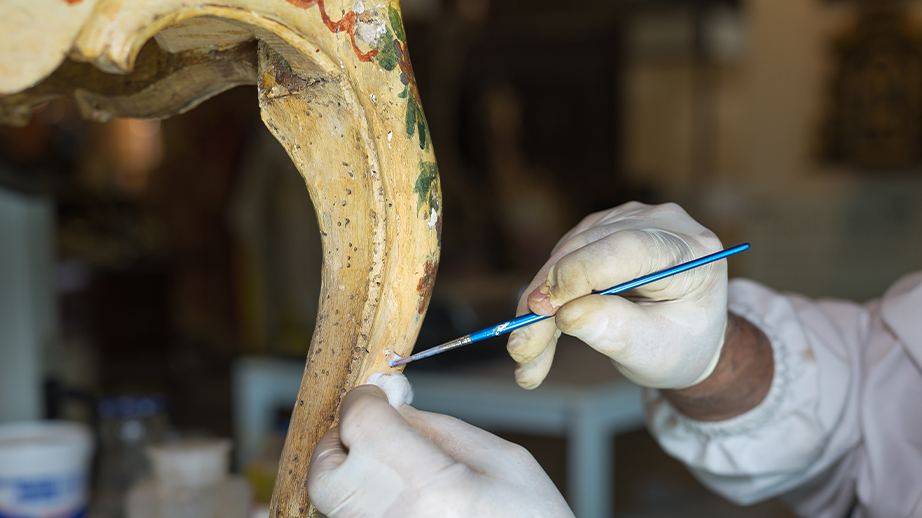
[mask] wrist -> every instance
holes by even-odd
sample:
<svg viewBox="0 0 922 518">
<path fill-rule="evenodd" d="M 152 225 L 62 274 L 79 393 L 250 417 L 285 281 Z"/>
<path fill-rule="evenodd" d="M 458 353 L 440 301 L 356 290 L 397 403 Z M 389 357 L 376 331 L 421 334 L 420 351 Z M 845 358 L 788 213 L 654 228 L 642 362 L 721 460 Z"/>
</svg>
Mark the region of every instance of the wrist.
<svg viewBox="0 0 922 518">
<path fill-rule="evenodd" d="M 723 345 L 713 370 L 703 381 L 687 388 L 660 391 L 664 397 L 681 413 L 690 418 L 702 421 L 722 421 L 740 415 L 760 404 L 770 389 L 774 373 L 774 359 L 770 341 L 760 329 L 740 316 L 729 312 Z"/>
</svg>

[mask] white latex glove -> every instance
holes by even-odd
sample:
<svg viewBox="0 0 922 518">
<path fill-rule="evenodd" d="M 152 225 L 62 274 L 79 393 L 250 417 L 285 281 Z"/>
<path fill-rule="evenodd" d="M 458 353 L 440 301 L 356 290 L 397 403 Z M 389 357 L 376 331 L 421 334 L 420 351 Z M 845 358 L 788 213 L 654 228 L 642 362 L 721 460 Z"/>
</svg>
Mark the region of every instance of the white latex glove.
<svg viewBox="0 0 922 518">
<path fill-rule="evenodd" d="M 341 403 L 339 426 L 331 429 L 320 439 L 311 459 L 307 484 L 310 498 L 319 511 L 331 518 L 366 518 L 389 517 L 399 518 L 536 517 L 574 517 L 560 493 L 530 454 L 523 448 L 449 416 L 419 411 L 407 405 L 394 410 L 380 388 L 364 384 L 349 392 Z"/>
<path fill-rule="evenodd" d="M 703 381 L 714 370 L 722 347 L 727 319 L 727 269 L 725 259 L 632 290 L 619 296 L 590 294 L 720 250 L 723 246 L 715 235 L 692 219 L 685 211 L 675 204 L 653 206 L 633 202 L 587 217 L 558 242 L 550 258 L 526 290 L 518 306 L 518 315 L 531 311 L 556 317 L 513 331 L 506 347 L 517 364 L 516 381 L 526 389 L 537 388 L 549 371 L 560 332 L 574 336 L 610 358 L 621 373 L 640 385 L 657 388 L 685 388 Z"/>
</svg>

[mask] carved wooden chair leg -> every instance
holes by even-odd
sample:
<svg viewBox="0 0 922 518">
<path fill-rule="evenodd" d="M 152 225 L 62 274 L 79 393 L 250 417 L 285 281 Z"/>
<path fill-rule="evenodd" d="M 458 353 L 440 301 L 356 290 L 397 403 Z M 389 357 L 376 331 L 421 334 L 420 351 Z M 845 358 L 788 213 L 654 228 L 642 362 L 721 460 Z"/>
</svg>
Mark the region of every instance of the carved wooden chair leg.
<svg viewBox="0 0 922 518">
<path fill-rule="evenodd" d="M 370 5 L 346 0 L 214 0 L 205 4 L 183 0 L 63 0 L 50 6 L 34 0 L 10 0 L 0 4 L 1 48 L 13 50 L 0 56 L 0 123 L 26 123 L 32 107 L 53 97 L 72 96 L 85 116 L 100 120 L 112 117 L 165 117 L 188 110 L 209 97 L 236 85 L 257 83 L 263 120 L 296 164 L 313 199 L 323 243 L 322 291 L 318 318 L 273 497 L 272 517 L 315 516 L 305 486 L 309 457 L 319 437 L 336 421 L 336 408 L 347 389 L 362 383 L 374 371 L 387 370 L 386 353 L 409 354 L 429 301 L 439 257 L 441 226 L 440 190 L 436 165 L 409 58 L 397 0 Z"/>
</svg>

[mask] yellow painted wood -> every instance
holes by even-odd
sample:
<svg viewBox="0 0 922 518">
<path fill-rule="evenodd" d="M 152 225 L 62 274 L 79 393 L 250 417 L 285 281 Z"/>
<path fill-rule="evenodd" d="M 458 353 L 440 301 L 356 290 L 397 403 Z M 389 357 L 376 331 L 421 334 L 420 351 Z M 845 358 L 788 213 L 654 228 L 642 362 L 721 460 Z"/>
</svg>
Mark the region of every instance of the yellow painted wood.
<svg viewBox="0 0 922 518">
<path fill-rule="evenodd" d="M 214 0 L 207 3 L 181 0 L 62 0 L 49 6 L 52 16 L 27 20 L 31 34 L 26 50 L 0 54 L 0 71 L 16 69 L 11 60 L 34 59 L 44 65 L 24 68 L 0 84 L 0 123 L 24 123 L 34 105 L 59 95 L 74 97 L 85 116 L 103 120 L 111 116 L 164 117 L 190 109 L 203 100 L 236 85 L 257 83 L 263 120 L 288 153 L 302 175 L 315 205 L 324 251 L 319 314 L 272 501 L 272 517 L 315 516 L 305 486 L 309 457 L 319 437 L 337 420 L 336 409 L 344 393 L 376 371 L 388 370 L 386 352 L 410 353 L 431 295 L 439 257 L 441 225 L 441 196 L 435 160 L 410 63 L 397 0 L 369 4 L 339 0 Z M 6 31 L 8 14 L 36 0 L 11 0 L 0 5 L 0 24 Z M 46 21 L 62 19 L 69 8 L 83 14 L 64 23 Z"/>
</svg>

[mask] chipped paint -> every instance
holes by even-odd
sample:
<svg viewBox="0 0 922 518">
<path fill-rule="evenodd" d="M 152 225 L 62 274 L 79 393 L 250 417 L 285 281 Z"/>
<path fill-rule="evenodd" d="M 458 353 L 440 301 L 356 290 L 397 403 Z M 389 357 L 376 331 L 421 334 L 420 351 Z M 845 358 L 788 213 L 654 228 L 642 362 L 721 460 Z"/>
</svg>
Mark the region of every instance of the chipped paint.
<svg viewBox="0 0 922 518">
<path fill-rule="evenodd" d="M 360 61 L 369 62 L 378 54 L 379 48 L 374 48 L 367 52 L 363 52 L 359 47 L 356 40 L 356 24 L 360 15 L 353 10 L 344 13 L 342 19 L 334 22 L 327 13 L 325 7 L 324 0 L 285 0 L 290 4 L 298 8 L 307 9 L 317 6 L 320 12 L 321 18 L 323 22 L 331 32 L 337 34 L 341 32 L 345 32 L 349 35 L 352 47 L 354 52 Z M 362 5 L 362 15 L 366 17 L 367 13 Z M 362 23 L 369 23 L 368 18 Z M 361 2 L 356 3 L 361 6 Z M 364 39 L 362 43 L 367 43 Z"/>
<path fill-rule="evenodd" d="M 282 61 L 275 66 L 273 72 L 276 84 L 271 87 L 266 93 L 266 98 L 276 98 L 283 97 L 298 92 L 303 92 L 308 90 L 327 81 L 325 78 L 319 77 L 304 78 L 293 72 L 290 65 L 287 61 Z"/>
<path fill-rule="evenodd" d="M 364 43 L 372 47 L 377 47 L 381 39 L 386 34 L 386 19 L 376 7 L 367 11 L 361 1 L 354 3 L 353 10 L 357 15 L 355 26 L 355 33 L 357 38 Z"/>
<path fill-rule="evenodd" d="M 420 300 L 418 310 L 418 315 L 424 315 L 428 306 L 432 294 L 432 290 L 434 286 L 438 265 L 437 261 L 430 259 L 425 263 L 423 276 L 418 280 L 417 291 L 420 295 Z"/>
</svg>

